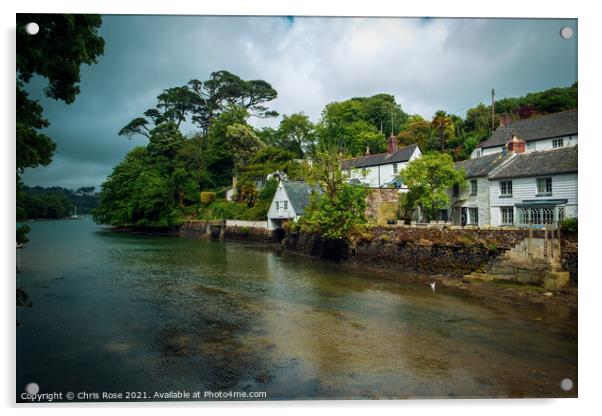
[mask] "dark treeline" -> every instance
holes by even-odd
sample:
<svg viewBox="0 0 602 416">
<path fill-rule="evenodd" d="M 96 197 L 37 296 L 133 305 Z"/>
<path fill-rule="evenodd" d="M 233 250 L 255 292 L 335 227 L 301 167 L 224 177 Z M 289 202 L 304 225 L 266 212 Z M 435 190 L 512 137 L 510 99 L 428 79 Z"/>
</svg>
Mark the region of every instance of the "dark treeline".
<svg viewBox="0 0 602 416">
<path fill-rule="evenodd" d="M 467 158 L 476 145 L 491 134 L 491 108 L 483 104 L 470 108 L 464 118 L 438 110 L 430 120 L 406 113 L 391 94 L 379 94 L 369 97 L 357 97 L 326 105 L 319 120 L 314 124 L 303 112 L 282 116 L 276 127 L 254 128 L 249 122 L 251 117 L 279 117 L 268 105 L 278 94 L 268 82 L 260 80 L 245 80 L 227 71 L 217 71 L 204 81 L 192 80 L 185 85 L 166 89 L 157 98 L 157 104 L 129 122 L 118 133 L 125 136 L 142 135 L 148 138 L 148 144 L 131 150 L 101 187 L 99 207 L 92 212 L 98 222 L 119 226 L 165 227 L 178 223 L 184 216 L 198 216 L 200 206 L 199 195 L 200 191 L 214 191 L 220 198 L 236 177 L 236 202 L 247 204 L 250 209 L 260 199 L 255 184 L 273 171 L 283 171 L 291 178 L 304 179 L 304 159 L 314 159 L 317 153 L 326 149 L 334 149 L 345 158 L 386 151 L 387 136 L 394 134 L 400 145 L 419 144 L 423 152 L 438 151 L 450 154 L 455 161 Z M 577 83 L 570 87 L 553 89 L 516 98 L 507 98 L 496 102 L 495 125 L 499 124 L 499 114 L 510 113 L 515 119 L 532 117 L 577 107 Z M 179 129 L 183 122 L 191 123 L 198 128 L 196 133 L 187 136 Z"/>
<path fill-rule="evenodd" d="M 73 215 L 75 207 L 77 210 L 77 215 L 88 214 L 98 205 L 99 199 L 99 194 L 94 192 L 95 187 L 83 187 L 76 190 L 72 190 L 60 187 L 52 187 L 46 188 L 37 186 L 33 187 L 24 186 L 21 191 L 23 203 L 21 207 L 23 211 L 20 215 L 21 218 L 36 219 L 54 219 L 65 218 Z"/>
</svg>

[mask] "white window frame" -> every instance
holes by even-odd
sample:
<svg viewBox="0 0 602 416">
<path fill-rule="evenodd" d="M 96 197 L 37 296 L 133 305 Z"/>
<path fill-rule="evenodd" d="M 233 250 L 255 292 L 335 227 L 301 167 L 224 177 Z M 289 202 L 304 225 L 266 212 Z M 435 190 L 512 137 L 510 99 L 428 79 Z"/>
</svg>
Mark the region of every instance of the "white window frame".
<svg viewBox="0 0 602 416">
<path fill-rule="evenodd" d="M 471 187 L 470 195 L 473 196 L 478 195 L 478 183 L 476 179 L 472 179 L 474 180 L 470 180 L 470 189 Z"/>
<path fill-rule="evenodd" d="M 562 138 L 556 138 L 552 140 L 552 147 L 555 148 L 560 148 L 564 147 L 564 138 L 560 137 Z"/>
<path fill-rule="evenodd" d="M 512 180 L 504 180 L 499 182 L 500 188 L 500 197 L 504 198 L 504 197 L 508 198 L 512 197 L 513 191 L 513 185 Z M 506 188 L 506 192 L 504 192 L 504 188 Z M 505 184 L 506 186 L 503 185 Z"/>
<path fill-rule="evenodd" d="M 398 165 L 397 163 L 393 163 L 392 168 L 393 166 L 393 172 L 394 174 L 398 174 Z"/>
<path fill-rule="evenodd" d="M 509 226 L 514 225 L 514 207 L 512 206 L 508 206 L 506 207 L 500 207 L 500 211 L 501 225 L 504 226 Z M 512 218 L 508 218 L 509 215 Z M 511 219 L 511 221 L 507 220 Z"/>
<path fill-rule="evenodd" d="M 539 177 L 541 178 L 536 178 L 536 195 L 539 196 L 551 196 L 553 192 L 553 182 L 552 177 Z M 544 189 L 542 192 L 540 189 L 540 185 L 542 181 L 546 181 L 543 184 Z"/>
<path fill-rule="evenodd" d="M 478 207 L 469 207 L 468 210 L 468 225 L 478 225 L 479 223 L 479 212 Z M 476 215 L 472 214 L 476 213 Z M 476 220 L 475 222 L 475 218 L 476 216 Z"/>
</svg>

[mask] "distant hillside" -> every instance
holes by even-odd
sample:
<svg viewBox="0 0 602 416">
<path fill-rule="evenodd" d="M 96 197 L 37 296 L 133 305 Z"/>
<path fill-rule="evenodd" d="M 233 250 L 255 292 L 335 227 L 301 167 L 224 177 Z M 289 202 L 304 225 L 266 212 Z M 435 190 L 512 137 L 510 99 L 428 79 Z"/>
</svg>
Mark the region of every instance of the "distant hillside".
<svg viewBox="0 0 602 416">
<path fill-rule="evenodd" d="M 68 217 L 72 215 L 76 206 L 78 215 L 89 214 L 93 208 L 97 207 L 99 200 L 99 196 L 95 191 L 95 187 L 83 187 L 76 190 L 72 190 L 60 187 L 52 187 L 46 188 L 37 186 L 33 187 L 24 186 L 23 189 L 25 195 L 24 204 L 24 218 L 34 218 L 55 219 Z"/>
</svg>

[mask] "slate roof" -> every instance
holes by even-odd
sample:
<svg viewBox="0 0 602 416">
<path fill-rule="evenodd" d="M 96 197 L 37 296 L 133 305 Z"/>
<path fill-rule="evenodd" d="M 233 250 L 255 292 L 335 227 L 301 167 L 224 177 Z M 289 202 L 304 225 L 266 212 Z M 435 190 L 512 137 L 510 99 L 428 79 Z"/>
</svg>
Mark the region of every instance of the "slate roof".
<svg viewBox="0 0 602 416">
<path fill-rule="evenodd" d="M 462 167 L 464 168 L 467 178 L 483 177 L 489 175 L 492 171 L 510 158 L 510 154 L 496 153 L 495 154 L 483 156 L 478 158 L 457 162 L 455 167 L 458 169 Z"/>
<path fill-rule="evenodd" d="M 530 177 L 557 174 L 576 173 L 578 169 L 578 146 L 561 148 L 550 150 L 518 154 L 511 160 L 497 171 L 489 177 L 494 180 L 521 177 Z"/>
<path fill-rule="evenodd" d="M 302 215 L 306 206 L 309 204 L 310 196 L 313 192 L 322 193 L 321 189 L 317 186 L 313 186 L 304 181 L 283 181 L 282 184 L 288 196 L 289 200 L 297 215 Z"/>
<path fill-rule="evenodd" d="M 477 147 L 487 148 L 505 145 L 510 139 L 512 134 L 517 135 L 519 139 L 523 140 L 527 142 L 549 138 L 576 135 L 578 131 L 578 109 L 566 111 L 522 120 L 514 121 L 503 127 L 498 127 L 488 139 L 480 143 Z"/>
<path fill-rule="evenodd" d="M 405 162 L 409 161 L 411 157 L 418 145 L 413 143 L 412 145 L 406 146 L 399 149 L 395 152 L 391 154 L 387 153 L 382 153 L 344 160 L 342 163 L 342 169 L 346 170 L 347 169 L 368 167 L 392 163 Z"/>
</svg>

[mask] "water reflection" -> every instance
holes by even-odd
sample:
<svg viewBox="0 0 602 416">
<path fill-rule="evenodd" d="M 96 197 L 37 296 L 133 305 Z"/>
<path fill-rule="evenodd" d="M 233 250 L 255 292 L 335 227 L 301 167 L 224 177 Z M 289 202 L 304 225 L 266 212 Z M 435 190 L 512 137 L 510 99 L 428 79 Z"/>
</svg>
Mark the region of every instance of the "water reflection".
<svg viewBox="0 0 602 416">
<path fill-rule="evenodd" d="M 559 306 L 525 307 L 467 299 L 441 290 L 434 294 L 429 288 L 379 279 L 375 272 L 351 269 L 305 257 L 244 244 L 108 233 L 86 220 L 34 223 L 31 243 L 24 251 L 21 284 L 31 295 L 35 307 L 18 311 L 21 325 L 17 330 L 18 386 L 37 381 L 42 391 L 91 389 L 134 390 L 265 390 L 270 398 L 275 398 L 540 397 L 576 396 L 576 389 L 564 393 L 559 384 L 563 378 L 577 379 L 576 315 Z"/>
</svg>

